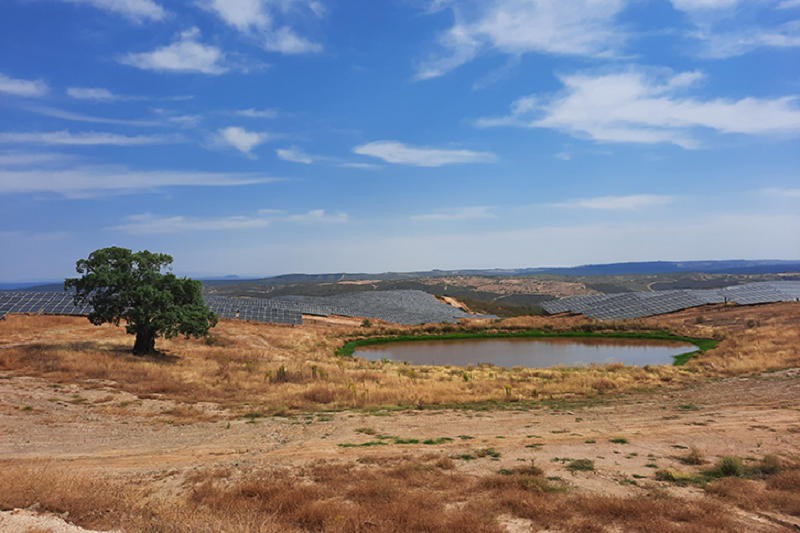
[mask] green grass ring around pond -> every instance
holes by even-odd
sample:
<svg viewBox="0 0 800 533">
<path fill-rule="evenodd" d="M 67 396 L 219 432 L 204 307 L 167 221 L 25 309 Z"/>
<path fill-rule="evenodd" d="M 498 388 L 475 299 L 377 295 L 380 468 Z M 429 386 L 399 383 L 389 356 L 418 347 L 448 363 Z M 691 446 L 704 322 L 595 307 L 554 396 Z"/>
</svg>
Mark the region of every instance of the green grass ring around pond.
<svg viewBox="0 0 800 533">
<path fill-rule="evenodd" d="M 391 337 L 379 337 L 353 340 L 346 343 L 335 352 L 337 356 L 352 357 L 356 348 L 373 345 L 389 343 L 440 340 L 444 341 L 459 340 L 518 338 L 600 338 L 646 340 L 660 340 L 676 342 L 682 342 L 695 345 L 699 350 L 679 355 L 674 357 L 673 365 L 678 366 L 684 365 L 693 357 L 717 346 L 719 341 L 711 339 L 686 337 L 662 333 L 636 333 L 616 332 L 612 333 L 576 332 L 548 332 L 541 330 L 528 330 L 520 332 L 492 333 L 451 333 L 439 335 L 422 334 Z"/>
</svg>

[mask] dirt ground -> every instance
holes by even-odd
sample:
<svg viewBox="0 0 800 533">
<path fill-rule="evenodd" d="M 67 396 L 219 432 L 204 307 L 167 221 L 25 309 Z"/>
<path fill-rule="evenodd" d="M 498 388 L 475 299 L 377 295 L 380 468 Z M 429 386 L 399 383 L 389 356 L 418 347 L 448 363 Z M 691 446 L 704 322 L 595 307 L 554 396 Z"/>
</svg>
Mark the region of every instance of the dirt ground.
<svg viewBox="0 0 800 533">
<path fill-rule="evenodd" d="M 151 416 L 174 406 L 170 401 L 143 399 L 117 390 L 112 383 L 88 383 L 57 386 L 42 379 L 0 372 L 0 456 L 5 462 L 42 467 L 68 466 L 100 478 L 123 481 L 158 477 L 166 488 L 187 472 L 224 466 L 236 468 L 262 464 L 297 471 L 318 460 L 348 462 L 436 453 L 454 458 L 456 471 L 477 478 L 534 461 L 550 478 L 561 478 L 573 491 L 623 496 L 647 493 L 657 487 L 680 498 L 701 498 L 704 490 L 691 485 L 684 487 L 655 480 L 655 470 L 668 468 L 687 469 L 677 457 L 696 447 L 710 466 L 722 455 L 757 459 L 769 454 L 794 460 L 800 456 L 800 369 L 788 369 L 760 374 L 703 381 L 647 393 L 617 395 L 596 401 L 512 411 L 442 410 L 415 410 L 366 414 L 362 412 L 313 413 L 253 420 L 237 419 L 182 425 Z M 67 517 L 41 517 L 35 509 L 0 512 L 0 528 L 3 532 L 70 531 Z M 797 517 L 736 510 L 743 531 L 770 532 L 800 530 Z M 367 447 L 343 446 L 375 441 L 380 434 L 409 439 L 449 439 L 436 444 L 394 444 Z M 592 459 L 595 471 L 569 473 L 565 464 L 571 459 Z M 508 531 L 531 531 L 524 521 L 510 520 L 504 524 Z M 133 404 L 122 412 L 98 409 L 97 405 Z M 474 457 L 476 449 L 494 448 L 501 456 Z"/>
</svg>

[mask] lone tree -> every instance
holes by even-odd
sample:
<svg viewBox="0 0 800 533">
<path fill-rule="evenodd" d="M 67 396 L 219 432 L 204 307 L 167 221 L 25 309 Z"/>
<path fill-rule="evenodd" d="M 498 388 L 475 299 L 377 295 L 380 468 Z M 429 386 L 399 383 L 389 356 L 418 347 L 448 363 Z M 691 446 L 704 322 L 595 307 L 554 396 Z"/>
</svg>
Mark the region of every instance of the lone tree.
<svg viewBox="0 0 800 533">
<path fill-rule="evenodd" d="M 117 247 L 111 247 L 94 251 L 85 259 L 77 261 L 76 270 L 82 277 L 65 279 L 64 290 L 76 289 L 74 300 L 76 306 L 90 305 L 94 308 L 88 318 L 95 326 L 110 322 L 118 326 L 124 319 L 127 333 L 137 335 L 132 354 L 141 355 L 155 352 L 155 339 L 163 335 L 167 339 L 180 335 L 200 337 L 208 334 L 210 328 L 217 324 L 218 317 L 208 309 L 202 297 L 202 282 L 183 277 L 178 279 L 172 272 L 162 273 L 162 269 L 169 269 L 174 258 L 165 254 L 156 254 L 145 250 L 135 253 L 128 249 Z"/>
</svg>

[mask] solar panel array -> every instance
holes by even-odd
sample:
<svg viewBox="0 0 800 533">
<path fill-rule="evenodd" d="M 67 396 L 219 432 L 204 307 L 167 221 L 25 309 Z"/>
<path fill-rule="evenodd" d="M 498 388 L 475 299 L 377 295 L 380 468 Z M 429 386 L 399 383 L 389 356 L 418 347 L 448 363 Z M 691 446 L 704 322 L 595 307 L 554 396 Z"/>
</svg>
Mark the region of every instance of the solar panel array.
<svg viewBox="0 0 800 533">
<path fill-rule="evenodd" d="M 9 313 L 39 313 L 73 315 L 87 315 L 91 310 L 91 306 L 78 307 L 73 304 L 73 293 L 39 292 L 0 292 L 0 318 Z"/>
<path fill-rule="evenodd" d="M 539 304 L 551 315 L 566 312 L 583 315 L 601 320 L 615 320 L 648 317 L 714 303 L 736 303 L 742 305 L 748 305 L 788 301 L 800 301 L 800 281 L 781 281 L 779 282 L 764 282 L 739 285 L 719 289 L 697 290 L 675 290 L 605 295 L 589 295 L 566 298 Z"/>
<path fill-rule="evenodd" d="M 292 297 L 268 299 L 252 298 L 234 298 L 205 294 L 204 299 L 210 310 L 222 318 L 295 325 L 302 325 L 302 315 L 362 317 L 409 325 L 423 323 L 456 322 L 461 318 L 497 318 L 491 315 L 470 315 L 454 307 L 440 302 L 432 295 L 419 291 L 384 291 L 357 293 L 320 298 L 306 297 Z M 39 292 L 0 292 L 0 319 L 8 313 L 37 313 L 71 315 L 88 315 L 92 310 L 90 306 L 80 307 L 73 306 L 73 293 Z"/>
<path fill-rule="evenodd" d="M 432 295 L 419 290 L 395 290 L 393 291 L 370 291 L 323 297 L 288 297 L 275 300 L 294 303 L 302 303 L 322 309 L 330 309 L 330 314 L 345 316 L 378 319 L 397 324 L 412 325 L 424 323 L 458 322 L 460 318 L 498 318 L 493 315 L 474 315 L 466 313 L 455 307 L 441 302 Z"/>
</svg>

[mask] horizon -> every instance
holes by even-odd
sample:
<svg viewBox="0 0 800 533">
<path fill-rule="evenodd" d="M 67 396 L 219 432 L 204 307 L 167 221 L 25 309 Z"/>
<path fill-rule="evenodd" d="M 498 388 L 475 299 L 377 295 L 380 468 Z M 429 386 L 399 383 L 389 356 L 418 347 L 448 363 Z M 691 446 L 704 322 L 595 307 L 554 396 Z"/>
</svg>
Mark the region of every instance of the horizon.
<svg viewBox="0 0 800 533">
<path fill-rule="evenodd" d="M 97 249 L 113 246 L 168 253 L 180 275 L 209 279 L 233 275 L 243 279 L 280 276 L 264 272 L 365 273 L 506 269 L 495 265 L 589 265 L 655 261 L 794 260 L 800 253 L 800 110 L 800 0 L 654 0 L 576 0 L 385 0 L 192 1 L 158 0 L 8 0 L 0 6 L 0 232 L 0 277 L 6 283 L 28 283 L 74 276 L 74 263 Z"/>
</svg>

